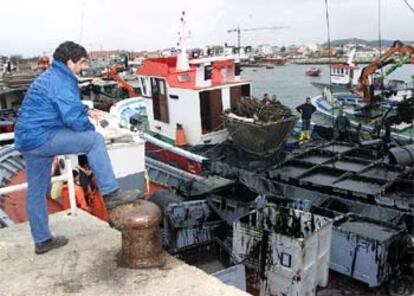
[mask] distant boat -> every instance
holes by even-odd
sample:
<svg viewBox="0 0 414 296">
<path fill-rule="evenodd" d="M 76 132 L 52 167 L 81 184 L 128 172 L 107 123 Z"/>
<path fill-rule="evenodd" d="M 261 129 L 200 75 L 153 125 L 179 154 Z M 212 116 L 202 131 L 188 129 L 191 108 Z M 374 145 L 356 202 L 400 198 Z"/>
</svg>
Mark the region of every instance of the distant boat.
<svg viewBox="0 0 414 296">
<path fill-rule="evenodd" d="M 274 64 L 272 65 L 285 65 L 288 61 L 288 59 L 283 57 L 267 57 L 262 59 L 262 62 Z"/>
<path fill-rule="evenodd" d="M 319 77 L 321 72 L 321 69 L 317 68 L 311 68 L 305 72 L 306 77 L 307 76 L 314 77 Z"/>
<path fill-rule="evenodd" d="M 348 59 L 346 63 L 332 64 L 330 67 L 330 79 L 331 83 L 317 82 L 310 82 L 313 86 L 322 91 L 326 88 L 331 89 L 332 92 L 348 92 L 353 89 L 358 85 L 358 79 L 361 73 L 361 68 L 357 66 L 353 63 L 353 59 L 355 54 L 355 48 L 350 53 Z"/>
<path fill-rule="evenodd" d="M 358 85 L 358 79 L 361 72 L 361 68 L 353 65 L 345 64 L 332 64 L 331 67 L 331 71 L 330 78 L 332 82 L 331 84 L 327 83 L 317 82 L 311 82 L 312 85 L 322 91 L 325 88 L 331 88 L 333 92 L 346 92 L 354 88 Z"/>
<path fill-rule="evenodd" d="M 266 64 L 265 67 L 267 69 L 274 69 L 274 65 L 270 64 Z"/>
<path fill-rule="evenodd" d="M 376 108 L 370 111 L 370 114 L 365 114 L 364 111 L 366 104 L 360 97 L 354 94 L 346 93 L 334 93 L 330 95 L 327 92 L 327 95 L 319 95 L 311 98 L 311 102 L 316 108 L 318 114 L 323 117 L 331 121 L 335 120 L 338 114 L 339 110 L 343 110 L 345 114 L 350 120 L 351 124 L 355 127 L 361 124 L 361 131 L 373 132 L 376 128 L 375 125 L 379 123 L 378 119 L 380 119 L 384 114 L 395 115 L 398 110 L 398 102 L 385 101 Z M 414 128 L 413 124 L 403 122 L 391 125 L 391 135 L 399 140 L 408 140 L 412 138 Z M 412 95 L 407 93 L 407 97 L 411 97 Z"/>
</svg>

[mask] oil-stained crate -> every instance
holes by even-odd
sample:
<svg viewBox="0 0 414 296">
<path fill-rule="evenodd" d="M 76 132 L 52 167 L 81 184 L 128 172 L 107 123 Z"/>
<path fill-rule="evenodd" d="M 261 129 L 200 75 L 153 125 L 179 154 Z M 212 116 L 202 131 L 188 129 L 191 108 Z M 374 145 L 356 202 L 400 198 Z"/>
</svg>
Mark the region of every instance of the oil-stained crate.
<svg viewBox="0 0 414 296">
<path fill-rule="evenodd" d="M 206 242 L 212 240 L 215 236 L 216 231 L 225 223 L 213 212 L 211 210 L 206 200 L 196 200 L 170 204 L 165 208 L 164 212 L 163 233 L 164 245 L 172 252 L 194 245 Z"/>
<path fill-rule="evenodd" d="M 384 282 L 399 268 L 401 252 L 402 249 L 400 245 L 402 240 L 403 230 L 387 223 L 376 221 L 351 214 L 345 216 L 334 222 L 332 233 L 331 255 L 330 268 L 338 272 L 349 276 L 365 283 L 372 287 L 380 286 Z"/>
<path fill-rule="evenodd" d="M 243 201 L 236 198 L 228 198 L 218 195 L 210 195 L 207 200 L 211 208 L 224 220 L 230 225 L 241 216 L 249 212 L 255 205 L 254 201 Z"/>
<path fill-rule="evenodd" d="M 246 291 L 246 274 L 244 265 L 233 261 L 231 256 L 231 252 L 223 243 L 216 239 L 215 239 L 206 243 L 193 246 L 177 252 L 175 256 L 182 260 L 188 264 L 195 266 L 209 274 L 216 277 L 225 284 L 233 286 L 241 290 Z"/>
<path fill-rule="evenodd" d="M 238 219 L 233 225 L 233 255 L 236 260 L 243 261 L 257 269 L 260 276 L 260 295 L 315 295 L 316 286 L 326 286 L 328 282 L 328 276 L 332 223 L 330 219 L 308 212 L 275 206 L 269 206 L 262 209 L 255 210 Z"/>
</svg>

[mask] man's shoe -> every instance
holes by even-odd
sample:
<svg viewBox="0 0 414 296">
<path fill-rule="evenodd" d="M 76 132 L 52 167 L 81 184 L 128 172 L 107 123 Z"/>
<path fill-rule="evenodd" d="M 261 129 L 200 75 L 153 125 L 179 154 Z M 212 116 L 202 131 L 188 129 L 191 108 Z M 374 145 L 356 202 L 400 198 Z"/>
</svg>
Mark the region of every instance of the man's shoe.
<svg viewBox="0 0 414 296">
<path fill-rule="evenodd" d="M 67 244 L 69 240 L 66 237 L 62 236 L 56 236 L 44 242 L 35 244 L 35 253 L 38 254 L 43 254 L 53 249 L 59 248 Z"/>
<path fill-rule="evenodd" d="M 141 193 L 134 191 L 124 191 L 120 189 L 117 189 L 117 190 L 109 194 L 103 196 L 106 209 L 109 211 L 119 206 L 124 204 L 131 203 L 141 197 Z"/>
</svg>

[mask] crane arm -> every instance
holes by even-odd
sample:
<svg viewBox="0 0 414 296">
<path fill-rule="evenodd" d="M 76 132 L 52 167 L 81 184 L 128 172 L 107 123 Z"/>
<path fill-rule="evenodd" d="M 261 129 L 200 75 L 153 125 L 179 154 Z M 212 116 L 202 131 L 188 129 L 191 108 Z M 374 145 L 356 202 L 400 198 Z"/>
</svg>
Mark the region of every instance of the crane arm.
<svg viewBox="0 0 414 296">
<path fill-rule="evenodd" d="M 128 92 L 128 96 L 131 97 L 136 97 L 137 95 L 136 91 L 135 90 L 132 86 L 132 85 L 125 81 L 119 74 L 119 72 L 123 71 L 122 67 L 118 65 L 112 66 L 114 67 L 109 68 L 103 72 L 103 75 L 106 75 L 112 78 L 116 81 L 117 81 L 120 88 L 125 90 Z"/>
<path fill-rule="evenodd" d="M 236 28 L 227 30 L 228 33 L 237 32 L 244 32 L 253 31 L 270 30 L 276 30 L 288 28 L 289 27 L 283 26 L 269 26 L 267 27 L 262 27 L 248 28 L 244 29 Z"/>
<path fill-rule="evenodd" d="M 249 31 L 253 31 L 270 30 L 276 30 L 288 28 L 289 27 L 283 26 L 271 26 L 269 27 L 260 27 L 244 29 L 242 29 L 240 30 L 245 32 Z"/>
<path fill-rule="evenodd" d="M 380 69 L 396 61 L 392 58 L 395 53 L 400 53 L 398 54 L 403 55 L 402 62 L 394 65 L 392 69 L 388 74 L 395 70 L 397 68 L 405 63 L 409 63 L 414 64 L 414 48 L 399 41 L 395 41 L 392 47 L 387 50 L 382 56 L 375 60 L 369 65 L 363 68 L 360 76 L 358 81 L 359 83 L 358 89 L 362 91 L 362 96 L 364 101 L 369 105 L 373 103 L 372 85 L 370 80 L 370 76 Z"/>
</svg>

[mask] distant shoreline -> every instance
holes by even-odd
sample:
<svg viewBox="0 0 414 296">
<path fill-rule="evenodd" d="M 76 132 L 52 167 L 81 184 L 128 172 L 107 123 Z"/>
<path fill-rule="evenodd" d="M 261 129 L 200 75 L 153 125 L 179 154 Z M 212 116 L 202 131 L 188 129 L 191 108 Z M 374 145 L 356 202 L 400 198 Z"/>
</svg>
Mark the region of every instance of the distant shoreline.
<svg viewBox="0 0 414 296">
<path fill-rule="evenodd" d="M 283 64 L 284 63 L 273 63 L 269 62 L 263 63 L 264 62 L 258 63 L 245 63 L 247 64 L 242 63 L 241 66 L 244 67 L 258 68 L 263 67 L 270 65 L 275 66 L 282 66 L 288 64 L 311 65 L 331 64 L 335 64 L 346 63 L 348 59 L 344 58 L 330 58 L 332 59 L 326 58 L 303 58 L 299 59 L 288 59 L 287 63 Z M 355 59 L 353 60 L 354 64 L 369 64 L 376 59 L 372 58 L 369 58 L 371 59 Z"/>
<path fill-rule="evenodd" d="M 347 58 L 334 58 L 328 59 L 330 58 L 306 58 L 302 59 L 289 59 L 290 63 L 295 64 L 330 64 L 330 63 L 334 64 L 341 63 L 345 63 L 347 62 Z M 375 59 L 376 58 L 367 58 L 361 59 L 355 58 L 353 61 L 354 64 L 368 64 L 372 63 Z"/>
</svg>

